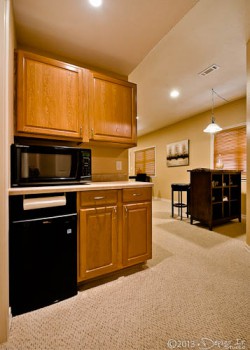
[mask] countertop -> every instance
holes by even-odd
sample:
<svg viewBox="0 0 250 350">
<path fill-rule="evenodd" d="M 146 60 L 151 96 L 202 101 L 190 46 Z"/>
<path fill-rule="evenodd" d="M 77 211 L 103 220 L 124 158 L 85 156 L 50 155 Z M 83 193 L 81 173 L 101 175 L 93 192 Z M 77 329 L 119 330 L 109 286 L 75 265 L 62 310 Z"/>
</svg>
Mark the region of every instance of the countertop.
<svg viewBox="0 0 250 350">
<path fill-rule="evenodd" d="M 28 187 L 23 187 L 9 188 L 8 192 L 10 196 L 11 195 L 39 194 L 46 193 L 72 192 L 84 191 L 95 190 L 121 189 L 127 188 L 146 187 L 153 187 L 153 183 L 148 182 L 130 181 L 115 181 L 113 182 L 91 182 L 87 184 L 77 185 L 50 186 Z"/>
</svg>

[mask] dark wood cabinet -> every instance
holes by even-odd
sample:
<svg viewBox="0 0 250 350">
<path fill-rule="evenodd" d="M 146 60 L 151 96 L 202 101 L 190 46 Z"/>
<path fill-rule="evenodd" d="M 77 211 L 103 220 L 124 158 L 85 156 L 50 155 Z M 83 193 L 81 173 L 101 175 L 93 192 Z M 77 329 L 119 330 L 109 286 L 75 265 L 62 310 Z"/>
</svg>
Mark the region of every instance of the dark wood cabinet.
<svg viewBox="0 0 250 350">
<path fill-rule="evenodd" d="M 191 185 L 190 192 L 190 205 L 191 225 L 195 219 L 196 220 L 204 224 L 208 225 L 210 230 L 212 230 L 213 226 L 235 219 L 241 220 L 241 172 L 232 170 L 221 170 L 199 169 L 190 170 L 190 181 Z"/>
</svg>

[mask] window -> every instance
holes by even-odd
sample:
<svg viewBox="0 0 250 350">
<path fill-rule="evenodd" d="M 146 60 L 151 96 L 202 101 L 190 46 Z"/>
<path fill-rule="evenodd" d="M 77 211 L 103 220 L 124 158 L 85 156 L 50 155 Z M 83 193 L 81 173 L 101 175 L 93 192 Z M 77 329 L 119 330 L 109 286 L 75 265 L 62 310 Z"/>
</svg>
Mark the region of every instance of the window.
<svg viewBox="0 0 250 350">
<path fill-rule="evenodd" d="M 137 151 L 135 151 L 135 173 L 145 173 L 149 176 L 155 176 L 155 147 L 151 147 L 149 148 L 144 149 Z"/>
<path fill-rule="evenodd" d="M 237 128 L 228 129 L 224 130 L 214 135 L 214 169 L 218 158 L 220 154 L 224 165 L 224 169 L 237 170 L 242 170 L 242 175 L 246 177 L 246 126 L 235 127 Z"/>
</svg>

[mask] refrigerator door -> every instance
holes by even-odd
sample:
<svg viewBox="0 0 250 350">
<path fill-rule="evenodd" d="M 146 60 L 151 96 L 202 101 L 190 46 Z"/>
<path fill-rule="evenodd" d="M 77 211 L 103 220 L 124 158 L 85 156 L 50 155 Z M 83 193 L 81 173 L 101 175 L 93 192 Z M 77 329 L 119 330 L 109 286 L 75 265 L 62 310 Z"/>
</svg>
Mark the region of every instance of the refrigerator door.
<svg viewBox="0 0 250 350">
<path fill-rule="evenodd" d="M 77 214 L 72 214 L 59 217 L 52 217 L 35 219 L 10 223 L 10 304 L 13 316 L 40 308 L 72 296 L 77 293 L 77 276 L 76 247 L 77 243 L 76 230 Z"/>
</svg>

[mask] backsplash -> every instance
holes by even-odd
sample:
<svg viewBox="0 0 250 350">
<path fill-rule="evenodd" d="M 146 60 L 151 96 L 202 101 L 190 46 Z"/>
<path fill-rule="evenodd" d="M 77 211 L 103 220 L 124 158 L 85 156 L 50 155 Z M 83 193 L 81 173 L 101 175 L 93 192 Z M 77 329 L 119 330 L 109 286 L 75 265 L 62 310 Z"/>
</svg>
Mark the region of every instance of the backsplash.
<svg viewBox="0 0 250 350">
<path fill-rule="evenodd" d="M 92 181 L 95 182 L 103 182 L 120 181 L 127 181 L 128 179 L 128 174 L 126 173 L 104 173 L 100 174 L 92 174 Z"/>
<path fill-rule="evenodd" d="M 104 146 L 93 146 L 89 148 L 91 148 L 92 152 L 92 182 L 115 181 L 128 181 L 128 150 L 126 149 L 106 147 Z"/>
</svg>

